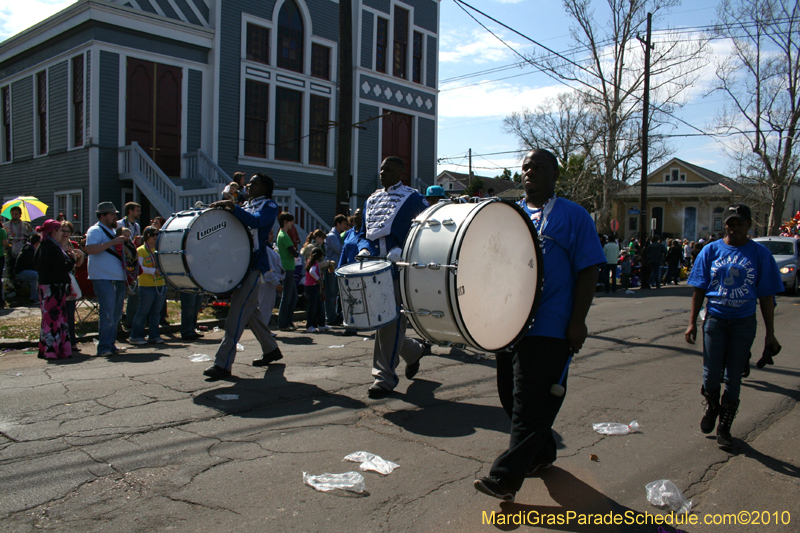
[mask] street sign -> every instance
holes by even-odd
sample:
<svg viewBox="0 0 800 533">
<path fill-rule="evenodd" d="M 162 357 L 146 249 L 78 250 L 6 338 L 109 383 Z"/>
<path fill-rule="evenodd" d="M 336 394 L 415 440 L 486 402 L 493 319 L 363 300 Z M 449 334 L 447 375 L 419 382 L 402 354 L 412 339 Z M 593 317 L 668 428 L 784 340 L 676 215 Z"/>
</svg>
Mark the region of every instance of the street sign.
<svg viewBox="0 0 800 533">
<path fill-rule="evenodd" d="M 637 209 L 630 209 L 628 212 L 629 215 L 640 215 L 641 213 L 641 211 Z"/>
<path fill-rule="evenodd" d="M 610 222 L 610 228 L 613 232 L 617 232 L 619 229 L 619 221 L 615 219 L 612 219 Z"/>
</svg>

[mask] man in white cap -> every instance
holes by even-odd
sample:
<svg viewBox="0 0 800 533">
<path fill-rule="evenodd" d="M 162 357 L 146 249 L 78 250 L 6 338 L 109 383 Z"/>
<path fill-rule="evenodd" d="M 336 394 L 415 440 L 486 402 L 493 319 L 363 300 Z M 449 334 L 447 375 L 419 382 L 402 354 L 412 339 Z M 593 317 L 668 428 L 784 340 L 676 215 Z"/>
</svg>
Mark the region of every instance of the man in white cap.
<svg viewBox="0 0 800 533">
<path fill-rule="evenodd" d="M 117 210 L 112 202 L 103 202 L 98 205 L 96 213 L 98 221 L 87 232 L 85 251 L 88 255 L 88 277 L 92 282 L 99 306 L 98 342 L 97 356 L 109 356 L 117 353 L 121 350 L 115 346 L 117 330 L 117 325 L 121 319 L 126 292 L 125 274 L 121 257 L 115 250 L 116 246 L 129 240 L 124 236 L 115 237 L 114 231 L 117 226 Z"/>
</svg>

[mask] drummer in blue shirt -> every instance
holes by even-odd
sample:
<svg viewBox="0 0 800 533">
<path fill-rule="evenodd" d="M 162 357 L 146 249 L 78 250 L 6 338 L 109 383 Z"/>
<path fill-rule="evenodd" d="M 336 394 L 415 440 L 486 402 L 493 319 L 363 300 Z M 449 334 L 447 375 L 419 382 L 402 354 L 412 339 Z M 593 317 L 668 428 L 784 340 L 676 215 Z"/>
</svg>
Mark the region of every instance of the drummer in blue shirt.
<svg viewBox="0 0 800 533">
<path fill-rule="evenodd" d="M 246 188 L 249 200 L 242 207 L 229 200 L 214 202 L 210 207 L 230 210 L 243 223 L 250 229 L 253 235 L 254 255 L 253 268 L 240 286 L 233 291 L 225 327 L 225 335 L 217 351 L 214 364 L 202 373 L 211 381 L 231 377 L 231 368 L 236 355 L 236 346 L 243 332 L 245 326 L 249 324 L 250 328 L 262 347 L 262 357 L 253 361 L 253 366 L 264 366 L 281 359 L 282 355 L 258 308 L 259 300 L 259 288 L 263 274 L 271 270 L 271 266 L 267 250 L 270 246 L 269 235 L 278 213 L 278 205 L 271 199 L 274 188 L 274 181 L 266 174 L 256 173 L 250 180 Z"/>
</svg>

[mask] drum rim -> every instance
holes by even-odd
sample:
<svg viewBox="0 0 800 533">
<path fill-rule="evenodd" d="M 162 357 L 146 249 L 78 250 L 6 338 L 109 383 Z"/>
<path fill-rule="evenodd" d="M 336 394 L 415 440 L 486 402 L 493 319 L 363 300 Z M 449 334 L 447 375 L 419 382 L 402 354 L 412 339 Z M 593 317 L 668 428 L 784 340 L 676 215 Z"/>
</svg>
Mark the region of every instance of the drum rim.
<svg viewBox="0 0 800 533">
<path fill-rule="evenodd" d="M 521 207 L 514 202 L 500 199 L 498 200 L 487 200 L 487 202 L 498 202 L 510 206 L 520 214 L 529 230 L 533 239 L 537 262 L 543 268 L 537 268 L 537 286 L 531 310 L 525 323 L 528 327 L 523 327 L 521 331 L 513 338 L 511 342 L 498 349 L 487 349 L 474 340 L 470 334 L 463 335 L 470 343 L 474 347 L 490 353 L 497 353 L 509 350 L 526 336 L 531 327 L 541 301 L 542 287 L 544 279 L 543 256 L 537 231 L 530 218 Z M 454 302 L 458 312 L 453 314 L 457 325 L 462 332 L 469 331 L 461 319 L 461 312 L 457 297 Z M 456 271 L 448 285 L 448 297 L 452 295 L 451 288 L 458 287 L 456 282 L 458 275 Z M 460 230 L 456 238 L 459 253 L 463 242 L 463 234 Z M 473 219 L 482 208 L 478 208 L 470 214 L 469 220 Z M 463 226 L 468 228 L 468 223 Z"/>
<path fill-rule="evenodd" d="M 167 228 L 171 220 L 180 217 L 182 213 L 192 213 L 191 218 L 187 224 L 187 228 L 191 227 L 192 223 L 204 213 L 212 210 L 227 211 L 244 229 L 248 239 L 250 247 L 250 257 L 247 269 L 243 277 L 232 289 L 218 293 L 212 292 L 199 285 L 191 273 L 186 257 L 185 253 L 181 254 L 181 260 L 190 281 L 194 284 L 197 289 L 190 289 L 178 287 L 170 280 L 169 276 L 164 276 L 166 282 L 174 290 L 181 292 L 220 294 L 234 290 L 242 285 L 252 269 L 255 254 L 253 252 L 253 238 L 249 228 L 241 221 L 236 217 L 234 213 L 225 209 L 219 208 L 203 207 L 205 208 L 193 208 L 172 214 L 165 222 L 162 228 Z M 158 234 L 154 255 L 159 269 L 163 272 L 158 251 L 162 235 L 161 229 Z M 185 251 L 189 232 L 184 230 L 181 239 L 181 249 Z"/>
<path fill-rule="evenodd" d="M 388 270 L 391 271 L 392 263 L 388 261 L 383 259 L 373 258 L 372 262 L 383 262 L 387 264 L 382 268 L 368 273 L 358 274 L 340 273 L 340 269 L 351 265 L 356 263 L 349 263 L 346 265 L 342 265 L 342 267 L 338 267 L 334 272 L 337 277 L 346 278 L 351 278 L 366 277 L 381 274 Z"/>
</svg>

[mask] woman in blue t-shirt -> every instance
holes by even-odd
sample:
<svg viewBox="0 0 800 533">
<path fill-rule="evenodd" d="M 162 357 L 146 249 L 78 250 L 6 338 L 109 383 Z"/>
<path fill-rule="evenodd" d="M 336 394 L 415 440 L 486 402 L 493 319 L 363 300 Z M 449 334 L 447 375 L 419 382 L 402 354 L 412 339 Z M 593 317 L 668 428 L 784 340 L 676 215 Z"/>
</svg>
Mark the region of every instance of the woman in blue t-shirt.
<svg viewBox="0 0 800 533">
<path fill-rule="evenodd" d="M 706 317 L 703 324 L 703 383 L 701 391 L 707 402 L 700 426 L 703 433 L 711 433 L 719 415 L 716 438 L 719 448 L 729 451 L 733 446 L 730 429 L 738 408 L 741 380 L 756 333 L 756 306 L 758 301 L 766 328 L 765 349 L 777 353 L 781 348 L 774 334 L 774 295 L 784 290 L 777 264 L 769 251 L 763 246 L 750 240 L 747 233 L 752 224 L 750 208 L 744 204 L 734 204 L 726 208 L 724 221 L 726 229 L 723 239 L 708 243 L 698 255 L 687 283 L 695 288 L 689 325 L 685 333 L 687 343 L 694 344 L 697 336 L 696 320 L 705 298 L 708 297 Z M 721 378 L 724 370 L 725 391 L 720 402 Z"/>
</svg>

